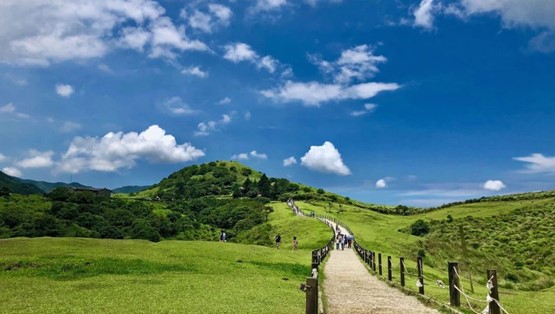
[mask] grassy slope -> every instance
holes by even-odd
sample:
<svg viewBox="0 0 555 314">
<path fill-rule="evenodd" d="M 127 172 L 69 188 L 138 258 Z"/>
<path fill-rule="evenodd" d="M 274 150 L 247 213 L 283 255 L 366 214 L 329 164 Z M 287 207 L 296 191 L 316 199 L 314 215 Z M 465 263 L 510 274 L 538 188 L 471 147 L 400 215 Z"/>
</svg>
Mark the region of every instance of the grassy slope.
<svg viewBox="0 0 555 314">
<path fill-rule="evenodd" d="M 408 248 L 419 248 L 423 239 L 397 231 L 410 226 L 417 219 L 432 220 L 445 220 L 448 214 L 452 215 L 455 220 L 464 218 L 470 215 L 477 218 L 486 218 L 533 206 L 546 206 L 555 201 L 552 199 L 510 202 L 494 202 L 467 204 L 455 206 L 427 213 L 411 216 L 384 215 L 352 206 L 342 205 L 344 211 L 337 215 L 337 205 L 329 212 L 327 203 L 310 202 L 312 203 L 296 202 L 302 210 L 312 210 L 319 214 L 324 214 L 336 216 L 353 230 L 358 241 L 364 246 L 377 252 L 381 252 L 385 261 L 388 255 L 392 256 L 395 265 L 399 264 L 398 256 L 406 256 L 406 265 L 411 273 L 415 273 L 415 262 L 408 258 L 415 251 Z M 502 289 L 500 299 L 510 313 L 547 313 L 555 307 L 555 287 L 536 292 Z M 446 266 L 436 261 L 437 265 L 435 269 L 425 264 L 425 272 L 428 282 L 440 279 L 447 284 Z M 444 303 L 448 303 L 448 291 L 431 284 L 426 287 L 426 294 Z M 472 295 L 478 299 L 483 299 L 486 293 L 485 284 L 485 268 L 481 276 L 474 275 L 475 294 Z M 407 276 L 407 287 L 413 291 L 417 291 L 415 276 Z M 454 250 L 459 244 L 458 237 L 452 240 Z M 463 286 L 469 291 L 469 282 L 463 279 Z M 475 308 L 483 309 L 484 304 L 474 303 Z M 396 274 L 394 280 L 398 281 L 398 274 Z M 462 277 L 467 275 L 461 271 Z"/>
<path fill-rule="evenodd" d="M 282 250 L 266 247 L 228 243 L 210 242 L 164 241 L 157 243 L 140 240 L 110 240 L 71 238 L 20 238 L 0 240 L 0 296 L 1 312 L 14 313 L 40 313 L 78 312 L 97 313 L 146 312 L 191 313 L 301 313 L 304 309 L 304 294 L 298 291 L 298 285 L 310 272 L 310 251 L 324 243 L 331 234 L 325 225 L 313 219 L 294 217 L 282 204 L 276 204 L 269 222 L 284 238 L 284 246 Z M 287 239 L 294 234 L 299 235 L 301 250 L 293 252 Z"/>
</svg>

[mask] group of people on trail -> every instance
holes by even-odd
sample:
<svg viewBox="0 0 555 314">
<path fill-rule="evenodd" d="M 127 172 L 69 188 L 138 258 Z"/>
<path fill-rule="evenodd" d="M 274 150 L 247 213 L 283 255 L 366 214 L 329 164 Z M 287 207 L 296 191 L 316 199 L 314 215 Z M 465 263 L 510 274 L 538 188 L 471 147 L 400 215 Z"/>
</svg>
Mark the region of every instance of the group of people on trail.
<svg viewBox="0 0 555 314">
<path fill-rule="evenodd" d="M 292 250 L 296 251 L 297 249 L 298 251 L 298 241 L 296 237 L 297 236 L 294 236 L 292 242 Z M 279 249 L 281 244 L 281 237 L 279 234 L 275 236 L 275 238 L 276 248 Z"/>
<path fill-rule="evenodd" d="M 345 246 L 346 246 L 351 249 L 354 238 L 352 235 L 345 234 L 342 234 L 340 229 L 338 225 L 336 225 L 336 250 L 340 250 L 338 249 L 344 250 Z"/>
</svg>

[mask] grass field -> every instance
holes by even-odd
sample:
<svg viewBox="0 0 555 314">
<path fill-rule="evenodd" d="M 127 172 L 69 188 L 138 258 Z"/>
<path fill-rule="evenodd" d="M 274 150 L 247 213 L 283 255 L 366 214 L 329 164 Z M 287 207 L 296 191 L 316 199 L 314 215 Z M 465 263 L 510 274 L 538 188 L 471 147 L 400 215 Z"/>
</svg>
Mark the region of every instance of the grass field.
<svg viewBox="0 0 555 314">
<path fill-rule="evenodd" d="M 157 243 L 140 240 L 119 240 L 72 238 L 17 238 L 0 240 L 0 312 L 5 313 L 176 313 L 303 313 L 305 304 L 305 295 L 297 288 L 310 272 L 311 250 L 326 242 L 331 233 L 325 225 L 313 219 L 295 217 L 285 206 L 277 205 L 269 220 L 275 231 L 281 233 L 284 242 L 281 250 L 270 247 L 217 242 L 183 241 L 164 241 Z M 292 251 L 288 239 L 297 234 L 300 242 L 300 251 Z"/>
<path fill-rule="evenodd" d="M 416 251 L 424 246 L 426 242 L 425 238 L 413 236 L 398 230 L 407 228 L 418 219 L 431 220 L 446 220 L 447 216 L 451 215 L 455 221 L 464 219 L 468 216 L 487 219 L 494 218 L 500 224 L 502 220 L 497 218 L 518 210 L 523 210 L 526 214 L 533 215 L 537 208 L 548 208 L 555 202 L 552 198 L 541 200 L 529 200 L 510 202 L 494 202 L 465 204 L 412 216 L 385 215 L 353 206 L 343 205 L 340 211 L 338 205 L 332 204 L 331 211 L 328 203 L 316 202 L 295 202 L 303 211 L 314 211 L 318 214 L 335 216 L 352 229 L 358 242 L 365 247 L 376 252 L 381 252 L 386 266 L 387 255 L 392 256 L 394 267 L 399 265 L 399 257 L 403 255 L 410 273 L 406 280 L 409 289 L 416 293 L 416 264 L 414 260 Z M 552 313 L 555 306 L 555 287 L 534 291 L 525 291 L 514 289 L 506 289 L 502 287 L 500 291 L 500 298 L 501 302 L 511 314 L 528 313 Z M 442 304 L 448 303 L 449 297 L 448 291 L 435 285 L 435 280 L 441 279 L 444 283 L 448 282 L 446 266 L 442 261 L 434 260 L 434 256 L 426 255 L 424 272 L 426 277 L 426 295 L 431 296 Z M 473 274 L 475 293 L 470 296 L 480 300 L 485 300 L 486 290 L 486 268 L 479 274 Z M 459 240 L 457 236 L 450 239 L 443 239 L 447 244 L 451 243 L 452 250 L 459 250 Z M 485 304 L 478 302 L 472 302 L 474 309 L 480 311 L 484 308 Z M 470 284 L 468 280 L 463 280 L 463 286 L 466 292 L 470 292 Z M 500 229 L 496 226 L 486 230 L 486 237 L 490 233 Z M 469 273 L 462 267 L 460 276 L 467 277 Z M 399 270 L 394 271 L 394 281 L 399 281 Z M 507 284 L 502 277 L 506 274 L 500 273 L 500 284 Z M 549 236 L 550 233 L 538 233 L 543 236 Z M 497 251 L 498 255 L 503 256 L 504 251 Z M 545 273 L 549 274 L 552 270 L 546 269 Z M 536 230 L 530 230 L 532 236 Z M 512 241 L 513 246 L 520 245 Z M 549 220 L 545 219 L 545 223 L 549 224 Z M 462 297 L 461 302 L 467 302 Z"/>
</svg>

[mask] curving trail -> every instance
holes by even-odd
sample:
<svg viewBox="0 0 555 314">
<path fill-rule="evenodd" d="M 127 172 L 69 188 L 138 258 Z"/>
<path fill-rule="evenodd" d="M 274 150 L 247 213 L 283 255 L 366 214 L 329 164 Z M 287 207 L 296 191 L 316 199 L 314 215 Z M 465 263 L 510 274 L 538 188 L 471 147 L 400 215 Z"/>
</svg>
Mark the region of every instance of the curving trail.
<svg viewBox="0 0 555 314">
<path fill-rule="evenodd" d="M 409 296 L 379 280 L 370 274 L 358 258 L 354 250 L 345 248 L 345 250 L 332 250 L 324 269 L 325 276 L 324 283 L 324 289 L 328 302 L 328 311 L 330 314 L 341 313 L 378 313 L 382 314 L 403 313 L 412 313 L 419 314 L 429 313 L 440 314 L 434 309 L 428 308 L 421 303 L 414 297 Z M 340 227 L 342 234 L 348 234 L 346 230 Z"/>
</svg>

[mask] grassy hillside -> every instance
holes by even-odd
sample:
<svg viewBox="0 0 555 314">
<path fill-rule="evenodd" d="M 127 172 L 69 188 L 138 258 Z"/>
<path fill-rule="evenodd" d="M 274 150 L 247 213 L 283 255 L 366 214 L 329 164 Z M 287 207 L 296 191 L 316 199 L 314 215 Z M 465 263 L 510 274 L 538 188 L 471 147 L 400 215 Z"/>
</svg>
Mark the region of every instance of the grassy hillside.
<svg viewBox="0 0 555 314">
<path fill-rule="evenodd" d="M 0 196 L 4 194 L 13 193 L 28 195 L 31 194 L 41 194 L 44 192 L 34 185 L 29 183 L 24 182 L 20 179 L 15 177 L 10 176 L 0 171 Z"/>
<path fill-rule="evenodd" d="M 315 219 L 297 217 L 281 204 L 273 204 L 275 211 L 270 214 L 267 225 L 271 226 L 272 234 L 281 233 L 284 245 L 279 250 L 271 247 L 215 242 L 165 241 L 156 243 L 140 240 L 118 240 L 71 238 L 17 238 L 0 240 L 0 301 L 3 313 L 55 313 L 66 312 L 109 313 L 159 312 L 184 313 L 300 313 L 304 311 L 305 295 L 298 290 L 298 286 L 310 272 L 311 250 L 322 246 L 331 235 L 331 231 L 323 224 Z M 300 243 L 298 251 L 292 251 L 289 239 L 296 235 Z"/>
<path fill-rule="evenodd" d="M 170 241 L 155 243 L 139 240 L 111 240 L 64 238 L 47 238 L 29 239 L 17 238 L 0 240 L 0 304 L 4 313 L 61 313 L 66 312 L 109 313 L 301 313 L 304 308 L 304 294 L 298 291 L 298 286 L 310 272 L 310 250 L 294 251 L 229 243 Z"/>
<path fill-rule="evenodd" d="M 501 300 L 510 313 L 547 313 L 555 307 L 555 288 L 554 283 L 555 265 L 553 243 L 555 236 L 555 198 L 541 198 L 531 199 L 479 202 L 456 205 L 434 211 L 411 216 L 385 215 L 350 205 L 327 204 L 322 202 L 296 202 L 302 210 L 312 210 L 318 213 L 336 216 L 353 230 L 359 243 L 372 250 L 394 258 L 394 265 L 399 265 L 398 257 L 404 256 L 411 275 L 415 274 L 415 259 L 418 254 L 424 254 L 425 273 L 430 283 L 425 293 L 443 302 L 448 302 L 448 293 L 430 282 L 440 279 L 444 282 L 448 282 L 446 269 L 447 261 L 460 261 L 461 276 L 467 277 L 470 272 L 474 279 L 475 293 L 471 296 L 481 300 L 486 293 L 485 284 L 485 269 L 497 269 L 501 291 Z M 426 236 L 411 236 L 411 226 L 418 220 L 424 221 L 431 229 Z M 462 250 L 458 231 L 459 225 L 463 226 L 470 259 L 470 265 L 463 264 Z M 415 276 L 408 276 L 407 287 L 417 292 Z M 468 292 L 470 284 L 469 280 L 464 280 L 463 285 Z M 479 308 L 483 304 L 475 303 L 475 307 Z"/>
</svg>

